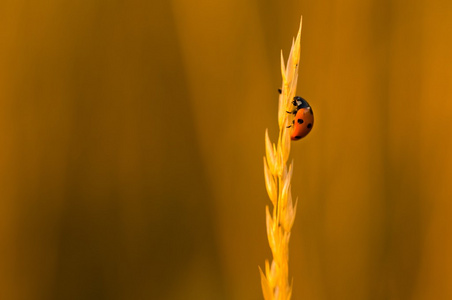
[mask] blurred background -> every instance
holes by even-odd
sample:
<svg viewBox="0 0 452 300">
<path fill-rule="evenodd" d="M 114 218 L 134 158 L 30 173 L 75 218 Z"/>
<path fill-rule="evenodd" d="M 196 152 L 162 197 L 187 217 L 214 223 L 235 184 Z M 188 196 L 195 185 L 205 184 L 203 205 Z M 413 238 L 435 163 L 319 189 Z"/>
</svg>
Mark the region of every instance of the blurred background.
<svg viewBox="0 0 452 300">
<path fill-rule="evenodd" d="M 300 200 L 291 239 L 290 273 L 294 280 L 293 299 L 321 300 L 326 299 L 452 299 L 452 2 L 448 0 L 244 1 L 174 0 L 170 1 L 118 0 L 45 1 L 3 0 L 0 7 L 0 299 L 262 299 L 258 267 L 272 257 L 266 240 L 265 205 L 270 205 L 263 177 L 264 133 L 268 127 L 272 141 L 277 137 L 277 89 L 281 86 L 280 49 L 287 55 L 303 14 L 300 75 L 298 93 L 309 101 L 315 111 L 315 127 L 309 136 L 293 145 L 294 173 L 292 194 Z"/>
</svg>

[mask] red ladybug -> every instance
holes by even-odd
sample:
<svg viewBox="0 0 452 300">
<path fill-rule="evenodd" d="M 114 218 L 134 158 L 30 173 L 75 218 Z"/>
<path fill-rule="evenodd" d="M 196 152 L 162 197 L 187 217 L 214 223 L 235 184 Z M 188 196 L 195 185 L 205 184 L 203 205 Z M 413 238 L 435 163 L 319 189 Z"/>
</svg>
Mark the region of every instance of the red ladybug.
<svg viewBox="0 0 452 300">
<path fill-rule="evenodd" d="M 286 112 L 296 115 L 291 125 L 286 128 L 294 127 L 291 136 L 291 140 L 298 140 L 306 136 L 311 130 L 313 126 L 314 120 L 313 111 L 311 107 L 308 102 L 304 99 L 298 96 L 296 96 L 292 102 L 295 107 L 294 111 L 290 111 Z"/>
</svg>

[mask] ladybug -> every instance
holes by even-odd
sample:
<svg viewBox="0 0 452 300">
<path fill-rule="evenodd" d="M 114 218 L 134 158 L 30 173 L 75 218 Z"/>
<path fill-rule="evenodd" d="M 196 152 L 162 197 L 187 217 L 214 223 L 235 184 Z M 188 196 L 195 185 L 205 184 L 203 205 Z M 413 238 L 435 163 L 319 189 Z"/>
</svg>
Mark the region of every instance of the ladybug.
<svg viewBox="0 0 452 300">
<path fill-rule="evenodd" d="M 294 121 L 293 119 L 292 124 L 286 128 L 294 127 L 291 136 L 291 140 L 298 140 L 306 136 L 311 130 L 313 126 L 314 120 L 313 111 L 311 107 L 307 101 L 301 97 L 297 96 L 293 99 L 292 103 L 295 107 L 293 111 L 288 111 L 286 112 L 295 115 Z"/>
</svg>

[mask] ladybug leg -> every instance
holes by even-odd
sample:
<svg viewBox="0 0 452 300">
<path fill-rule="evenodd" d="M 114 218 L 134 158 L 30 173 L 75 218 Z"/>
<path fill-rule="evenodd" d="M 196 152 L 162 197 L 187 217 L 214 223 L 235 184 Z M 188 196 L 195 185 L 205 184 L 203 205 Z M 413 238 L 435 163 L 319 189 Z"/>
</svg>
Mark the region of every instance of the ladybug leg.
<svg viewBox="0 0 452 300">
<path fill-rule="evenodd" d="M 285 127 L 287 128 L 291 128 L 294 124 L 295 120 L 293 120 L 292 123 L 292 125 Z"/>
<path fill-rule="evenodd" d="M 286 111 L 287 113 L 296 115 L 296 114 L 298 110 L 296 109 L 292 110 L 294 111 Z"/>
</svg>

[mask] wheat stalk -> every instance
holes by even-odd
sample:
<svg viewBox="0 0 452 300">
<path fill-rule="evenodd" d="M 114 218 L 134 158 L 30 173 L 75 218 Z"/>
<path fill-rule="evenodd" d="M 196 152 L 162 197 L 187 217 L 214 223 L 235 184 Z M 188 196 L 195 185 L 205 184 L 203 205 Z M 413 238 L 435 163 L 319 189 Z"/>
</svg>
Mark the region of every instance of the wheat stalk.
<svg viewBox="0 0 452 300">
<path fill-rule="evenodd" d="M 279 99 L 278 115 L 279 133 L 277 146 L 270 141 L 267 128 L 265 135 L 266 153 L 264 160 L 264 169 L 266 188 L 270 199 L 273 205 L 273 211 L 271 215 L 268 206 L 266 206 L 266 217 L 267 235 L 273 258 L 271 265 L 267 259 L 265 265 L 265 275 L 260 267 L 262 289 L 265 300 L 287 300 L 291 298 L 293 284 L 289 284 L 288 274 L 289 244 L 291 229 L 294 221 L 298 199 L 293 206 L 291 191 L 291 182 L 293 167 L 293 161 L 287 170 L 286 164 L 290 153 L 290 130 L 286 128 L 293 117 L 286 112 L 293 109 L 292 101 L 296 92 L 300 51 L 300 42 L 302 23 L 301 19 L 298 33 L 295 41 L 293 41 L 286 68 L 284 64 L 284 58 L 281 50 L 281 69 L 283 82 Z"/>
</svg>

